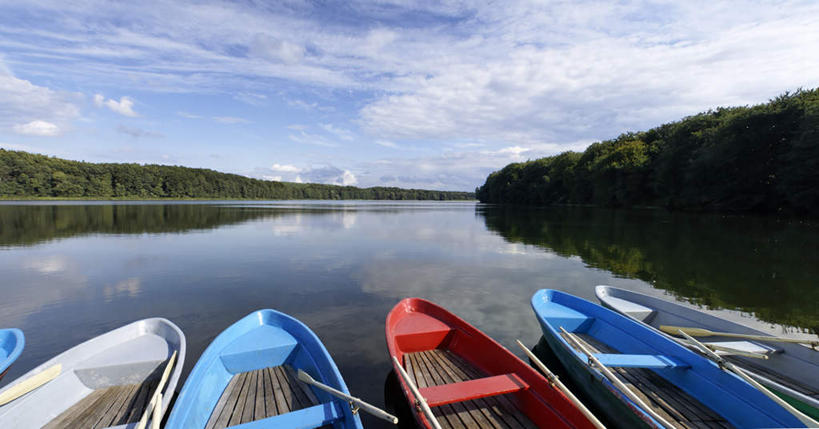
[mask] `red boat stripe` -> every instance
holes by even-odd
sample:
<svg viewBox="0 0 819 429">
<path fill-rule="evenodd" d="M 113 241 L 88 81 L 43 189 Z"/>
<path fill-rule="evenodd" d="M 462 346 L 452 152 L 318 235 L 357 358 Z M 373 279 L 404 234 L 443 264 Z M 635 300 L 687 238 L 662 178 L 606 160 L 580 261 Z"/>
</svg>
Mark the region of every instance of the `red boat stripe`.
<svg viewBox="0 0 819 429">
<path fill-rule="evenodd" d="M 419 393 L 425 398 L 430 407 L 440 406 L 452 403 L 476 399 L 519 391 L 527 389 L 530 386 L 515 374 L 505 374 L 461 382 L 435 386 L 419 389 Z"/>
</svg>

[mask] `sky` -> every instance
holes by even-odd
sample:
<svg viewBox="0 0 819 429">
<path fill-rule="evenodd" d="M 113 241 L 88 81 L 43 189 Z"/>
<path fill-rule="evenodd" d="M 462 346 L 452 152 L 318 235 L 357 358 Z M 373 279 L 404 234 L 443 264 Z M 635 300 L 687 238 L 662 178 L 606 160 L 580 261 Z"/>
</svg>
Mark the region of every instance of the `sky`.
<svg viewBox="0 0 819 429">
<path fill-rule="evenodd" d="M 819 86 L 819 1 L 520 1 L 472 2 L 450 1 L 196 1 L 0 1 L 0 147 L 92 162 L 137 162 L 200 167 L 271 180 L 470 191 L 483 183 L 487 175 L 507 164 L 575 150 L 628 131 L 643 130 L 715 107 L 759 104 L 788 91 Z"/>
</svg>

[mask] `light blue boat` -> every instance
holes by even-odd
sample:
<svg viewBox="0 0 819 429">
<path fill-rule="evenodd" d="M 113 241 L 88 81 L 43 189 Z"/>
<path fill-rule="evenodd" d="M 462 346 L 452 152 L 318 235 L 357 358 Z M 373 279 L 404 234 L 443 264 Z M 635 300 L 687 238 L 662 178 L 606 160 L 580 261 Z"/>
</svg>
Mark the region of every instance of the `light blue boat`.
<svg viewBox="0 0 819 429">
<path fill-rule="evenodd" d="M 335 428 L 363 428 L 359 416 L 353 413 L 347 403 L 298 380 L 295 372 L 302 370 L 318 381 L 345 393 L 349 394 L 347 387 L 333 360 L 317 336 L 303 323 L 283 313 L 267 309 L 254 312 L 236 322 L 215 338 L 197 362 L 180 393 L 165 428 L 215 428 L 234 427 L 244 429 L 267 428 L 311 428 L 329 425 Z"/>
<path fill-rule="evenodd" d="M 660 416 L 669 422 L 684 427 L 805 427 L 804 423 L 740 378 L 646 326 L 610 310 L 580 298 L 562 292 L 544 289 L 535 293 L 531 303 L 542 329 L 544 338 L 583 395 L 589 398 L 607 418 L 609 425 L 617 427 L 665 427 L 629 398 L 599 370 L 589 365 L 586 355 L 575 349 L 560 327 L 571 333 L 571 339 L 579 341 L 592 352 L 599 361 L 611 370 Z"/>
<path fill-rule="evenodd" d="M 22 330 L 12 328 L 10 329 L 0 329 L 0 381 L 8 370 L 9 366 L 20 356 L 25 344 L 25 340 Z"/>
</svg>

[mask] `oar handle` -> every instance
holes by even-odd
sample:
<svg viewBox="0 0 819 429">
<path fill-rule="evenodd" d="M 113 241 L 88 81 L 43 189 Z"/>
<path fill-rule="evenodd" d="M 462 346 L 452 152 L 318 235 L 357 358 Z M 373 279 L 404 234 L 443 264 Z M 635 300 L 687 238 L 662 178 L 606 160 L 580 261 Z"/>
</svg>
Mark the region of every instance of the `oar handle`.
<svg viewBox="0 0 819 429">
<path fill-rule="evenodd" d="M 168 378 L 175 362 L 178 351 L 174 351 L 165 368 L 159 383 L 137 426 L 136 429 L 145 429 L 149 417 L 154 407 L 160 408 L 160 412 L 162 407 L 161 400 L 161 393 Z M 157 415 L 155 411 L 153 415 Z"/>
<path fill-rule="evenodd" d="M 304 371 L 299 369 L 296 377 L 303 382 L 314 386 L 330 394 L 346 401 L 358 408 L 374 416 L 390 422 L 394 424 L 398 424 L 398 418 L 377 407 L 374 406 L 356 397 L 351 396 L 332 387 L 317 381 Z"/>
</svg>

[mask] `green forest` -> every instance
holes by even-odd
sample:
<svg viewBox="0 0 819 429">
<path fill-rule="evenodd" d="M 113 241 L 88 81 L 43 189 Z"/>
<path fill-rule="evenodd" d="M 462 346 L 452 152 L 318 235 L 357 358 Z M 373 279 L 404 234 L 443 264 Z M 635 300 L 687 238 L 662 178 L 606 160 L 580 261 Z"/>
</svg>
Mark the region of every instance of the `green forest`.
<svg viewBox="0 0 819 429">
<path fill-rule="evenodd" d="M 717 108 L 642 132 L 630 132 L 613 139 L 592 144 L 583 153 L 571 152 L 509 165 L 489 175 L 484 185 L 475 190 L 480 202 L 537 205 L 585 204 L 613 207 L 657 206 L 680 210 L 772 213 L 783 212 L 809 214 L 819 211 L 819 88 L 786 93 L 764 104 L 748 107 Z"/>
<path fill-rule="evenodd" d="M 363 188 L 344 186 L 267 181 L 205 169 L 176 166 L 80 162 L 24 152 L 0 149 L 0 198 L 10 199 L 27 198 L 139 199 L 258 199 L 269 200 L 292 199 L 324 199 L 329 200 L 352 199 L 399 200 L 463 200 L 474 199 L 474 194 L 467 192 L 455 192 L 381 187 Z"/>
</svg>

